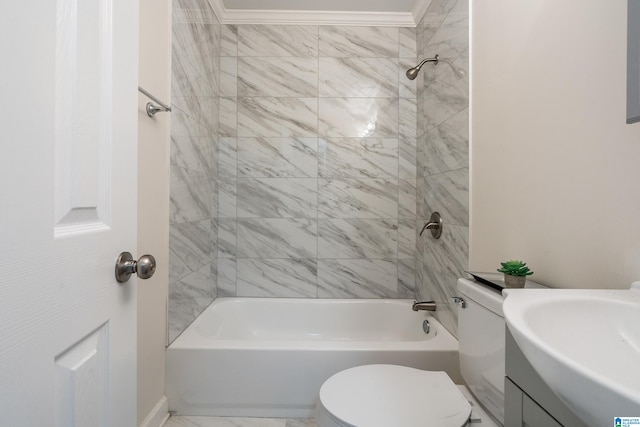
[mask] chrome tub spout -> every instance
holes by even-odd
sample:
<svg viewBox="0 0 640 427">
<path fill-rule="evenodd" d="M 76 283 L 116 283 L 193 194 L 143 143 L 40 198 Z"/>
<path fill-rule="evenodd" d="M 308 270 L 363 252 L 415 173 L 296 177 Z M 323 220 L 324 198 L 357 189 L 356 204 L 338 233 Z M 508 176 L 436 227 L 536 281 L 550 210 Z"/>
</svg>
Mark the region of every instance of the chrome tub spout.
<svg viewBox="0 0 640 427">
<path fill-rule="evenodd" d="M 430 301 L 418 302 L 414 301 L 412 308 L 413 311 L 425 310 L 428 311 L 436 311 L 436 305 L 435 301 Z"/>
</svg>

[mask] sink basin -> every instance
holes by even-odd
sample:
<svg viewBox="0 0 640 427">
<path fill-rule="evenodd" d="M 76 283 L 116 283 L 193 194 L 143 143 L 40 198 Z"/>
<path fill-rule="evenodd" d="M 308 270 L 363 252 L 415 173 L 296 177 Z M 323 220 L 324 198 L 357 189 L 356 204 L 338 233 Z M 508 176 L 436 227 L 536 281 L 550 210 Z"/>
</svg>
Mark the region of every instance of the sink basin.
<svg viewBox="0 0 640 427">
<path fill-rule="evenodd" d="M 628 290 L 547 289 L 506 289 L 503 310 L 506 322 L 516 342 L 529 362 L 560 399 L 580 418 L 588 425 L 599 426 L 613 425 L 613 417 L 640 417 L 640 282 L 634 282 Z"/>
</svg>

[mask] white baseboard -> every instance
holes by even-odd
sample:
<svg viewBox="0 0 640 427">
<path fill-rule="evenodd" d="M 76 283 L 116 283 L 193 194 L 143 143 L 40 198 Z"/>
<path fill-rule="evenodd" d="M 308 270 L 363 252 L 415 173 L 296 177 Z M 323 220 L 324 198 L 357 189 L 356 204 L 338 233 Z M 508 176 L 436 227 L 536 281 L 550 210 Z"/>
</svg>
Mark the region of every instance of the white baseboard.
<svg viewBox="0 0 640 427">
<path fill-rule="evenodd" d="M 159 427 L 163 426 L 166 421 L 169 417 L 168 408 L 168 401 L 166 396 L 162 396 L 162 397 L 151 411 L 140 424 L 139 427 Z"/>
</svg>

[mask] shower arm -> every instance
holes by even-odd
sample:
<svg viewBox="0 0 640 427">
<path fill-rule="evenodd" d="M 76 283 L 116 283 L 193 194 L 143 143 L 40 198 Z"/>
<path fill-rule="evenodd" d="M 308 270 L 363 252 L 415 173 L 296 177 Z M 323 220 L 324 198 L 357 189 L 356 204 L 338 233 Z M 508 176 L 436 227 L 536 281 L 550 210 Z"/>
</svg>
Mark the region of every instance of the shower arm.
<svg viewBox="0 0 640 427">
<path fill-rule="evenodd" d="M 436 57 L 424 59 L 420 64 L 415 67 L 415 68 L 420 69 L 425 63 L 430 62 L 434 62 L 434 65 L 437 65 L 439 61 L 439 55 L 437 54 L 434 56 Z"/>
</svg>

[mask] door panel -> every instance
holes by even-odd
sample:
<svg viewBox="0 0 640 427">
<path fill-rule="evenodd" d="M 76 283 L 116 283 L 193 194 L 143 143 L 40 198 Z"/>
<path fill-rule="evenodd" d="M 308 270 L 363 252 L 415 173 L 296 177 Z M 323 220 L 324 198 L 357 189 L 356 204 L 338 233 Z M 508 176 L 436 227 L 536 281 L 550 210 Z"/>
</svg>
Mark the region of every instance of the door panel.
<svg viewBox="0 0 640 427">
<path fill-rule="evenodd" d="M 56 427 L 79 426 L 105 426 L 108 398 L 108 325 L 104 325 L 97 330 L 85 337 L 55 358 L 56 369 L 54 390 L 56 394 L 55 411 Z"/>
<path fill-rule="evenodd" d="M 109 226 L 108 219 L 110 211 L 107 176 L 111 163 L 108 153 L 112 145 L 112 136 L 109 131 L 110 113 L 114 108 L 110 92 L 112 63 L 111 41 L 113 37 L 111 21 L 111 0 L 78 1 L 74 0 L 58 0 L 56 27 L 55 120 L 55 155 L 56 163 L 55 198 L 56 202 L 55 231 L 56 236 L 64 236 L 89 229 L 97 230 Z"/>
</svg>

